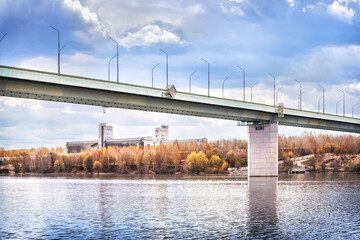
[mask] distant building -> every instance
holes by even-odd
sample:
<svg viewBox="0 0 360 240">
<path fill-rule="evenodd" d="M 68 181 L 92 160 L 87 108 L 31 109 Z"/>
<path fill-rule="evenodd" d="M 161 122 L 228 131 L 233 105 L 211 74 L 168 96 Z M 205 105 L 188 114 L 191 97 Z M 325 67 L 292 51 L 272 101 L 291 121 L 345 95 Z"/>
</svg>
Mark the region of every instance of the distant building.
<svg viewBox="0 0 360 240">
<path fill-rule="evenodd" d="M 67 153 L 79 153 L 83 150 L 88 150 L 92 148 L 107 147 L 120 147 L 137 146 L 135 147 L 144 146 L 151 146 L 163 144 L 168 144 L 172 143 L 176 141 L 179 143 L 187 143 L 194 142 L 199 143 L 207 141 L 207 138 L 190 139 L 170 140 L 168 139 L 169 133 L 169 125 L 161 125 L 161 127 L 155 128 L 155 142 L 151 136 L 133 138 L 113 139 L 113 127 L 109 126 L 105 123 L 100 123 L 98 126 L 98 140 L 86 141 L 79 141 L 67 142 L 66 145 Z"/>
<path fill-rule="evenodd" d="M 109 126 L 105 123 L 100 123 L 98 126 L 98 140 L 88 141 L 82 141 L 66 142 L 66 148 L 68 153 L 78 153 L 82 150 L 88 150 L 92 148 L 107 147 L 113 146 L 117 147 L 140 146 L 153 146 L 154 142 L 152 137 L 148 136 L 144 137 L 135 138 L 113 139 L 113 127 Z"/>
<path fill-rule="evenodd" d="M 105 123 L 101 123 L 100 122 L 98 131 L 99 137 L 99 146 L 103 147 L 106 145 L 104 144 L 106 140 L 110 140 L 113 139 L 113 127 L 111 126 L 107 126 L 107 124 Z"/>
<path fill-rule="evenodd" d="M 166 141 L 168 141 L 168 134 L 169 126 L 167 125 L 161 125 L 161 127 L 159 127 L 155 128 L 155 144 L 157 145 L 161 144 Z"/>
<path fill-rule="evenodd" d="M 139 146 L 153 146 L 153 138 L 149 136 L 145 137 L 133 138 L 115 139 L 110 139 L 105 141 L 105 146 L 108 147 L 113 146 L 118 147 Z"/>
<path fill-rule="evenodd" d="M 207 140 L 207 138 L 200 138 L 196 139 L 185 139 L 167 140 L 162 142 L 162 144 L 168 144 L 176 142 L 181 143 L 187 143 L 194 142 L 199 143 L 206 142 Z"/>
<path fill-rule="evenodd" d="M 99 141 L 98 140 L 95 140 L 91 141 L 81 141 L 67 142 L 66 145 L 67 153 L 78 153 L 82 151 L 80 150 L 88 150 L 92 148 L 97 148 L 98 146 Z"/>
</svg>

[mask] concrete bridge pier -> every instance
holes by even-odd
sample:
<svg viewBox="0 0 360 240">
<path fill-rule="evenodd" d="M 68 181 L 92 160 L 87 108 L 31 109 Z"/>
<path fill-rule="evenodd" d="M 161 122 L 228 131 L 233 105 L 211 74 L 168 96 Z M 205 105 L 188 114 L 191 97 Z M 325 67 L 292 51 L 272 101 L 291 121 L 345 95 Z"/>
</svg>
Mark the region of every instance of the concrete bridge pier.
<svg viewBox="0 0 360 240">
<path fill-rule="evenodd" d="M 260 125 L 255 124 L 255 125 L 248 126 L 248 177 L 278 177 L 278 123 L 274 122 L 274 123 L 267 122 Z"/>
</svg>

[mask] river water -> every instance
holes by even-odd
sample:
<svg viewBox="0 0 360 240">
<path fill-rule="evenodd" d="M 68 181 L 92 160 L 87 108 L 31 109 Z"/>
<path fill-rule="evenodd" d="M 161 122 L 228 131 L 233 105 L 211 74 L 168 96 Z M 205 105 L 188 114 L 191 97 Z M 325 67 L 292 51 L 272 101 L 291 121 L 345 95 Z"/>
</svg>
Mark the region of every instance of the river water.
<svg viewBox="0 0 360 240">
<path fill-rule="evenodd" d="M 284 239 L 360 239 L 360 175 L 344 173 L 324 174 L 283 175 L 278 178 L 245 178 L 225 176 L 191 176 L 143 178 L 135 177 L 112 179 L 84 178 L 8 177 L 4 176 L 0 177 L 0 239 L 162 239 L 166 238 L 183 239 L 261 239 L 265 238 Z"/>
</svg>

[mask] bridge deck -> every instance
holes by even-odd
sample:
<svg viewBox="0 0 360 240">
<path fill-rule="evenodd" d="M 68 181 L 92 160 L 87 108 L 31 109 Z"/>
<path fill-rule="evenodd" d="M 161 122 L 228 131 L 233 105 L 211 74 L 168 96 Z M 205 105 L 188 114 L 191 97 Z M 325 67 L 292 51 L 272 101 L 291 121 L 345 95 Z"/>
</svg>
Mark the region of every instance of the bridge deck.
<svg viewBox="0 0 360 240">
<path fill-rule="evenodd" d="M 294 126 L 321 129 L 333 130 L 356 133 L 360 133 L 360 119 L 308 111 L 301 111 L 296 109 L 284 108 L 284 117 L 278 117 L 277 111 L 276 107 L 268 105 L 207 96 L 182 92 L 178 92 L 174 98 L 166 97 L 166 89 L 150 88 L 150 87 L 119 83 L 89 78 L 51 73 L 5 66 L 0 66 L 0 95 L 3 96 L 34 99 L 101 106 L 106 107 L 123 108 L 176 114 L 233 120 L 240 121 L 277 121 L 281 125 Z"/>
</svg>

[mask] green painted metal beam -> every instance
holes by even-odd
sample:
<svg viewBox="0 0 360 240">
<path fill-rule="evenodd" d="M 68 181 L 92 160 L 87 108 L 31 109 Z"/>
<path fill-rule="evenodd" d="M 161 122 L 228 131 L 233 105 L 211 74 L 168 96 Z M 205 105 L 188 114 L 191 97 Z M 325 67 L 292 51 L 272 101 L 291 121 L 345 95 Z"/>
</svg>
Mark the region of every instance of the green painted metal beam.
<svg viewBox="0 0 360 240">
<path fill-rule="evenodd" d="M 166 89 L 159 89 L 142 86 L 111 82 L 102 80 L 73 76 L 37 71 L 4 66 L 0 66 L 0 95 L 3 96 L 34 99 L 100 106 L 158 112 L 223 119 L 242 121 L 276 121 L 281 125 L 333 130 L 356 133 L 360 133 L 360 119 L 320 113 L 308 111 L 301 111 L 294 109 L 284 108 L 284 117 L 278 117 L 277 108 L 269 105 L 260 104 L 187 93 L 182 92 L 178 92 L 174 98 L 168 97 Z"/>
</svg>

